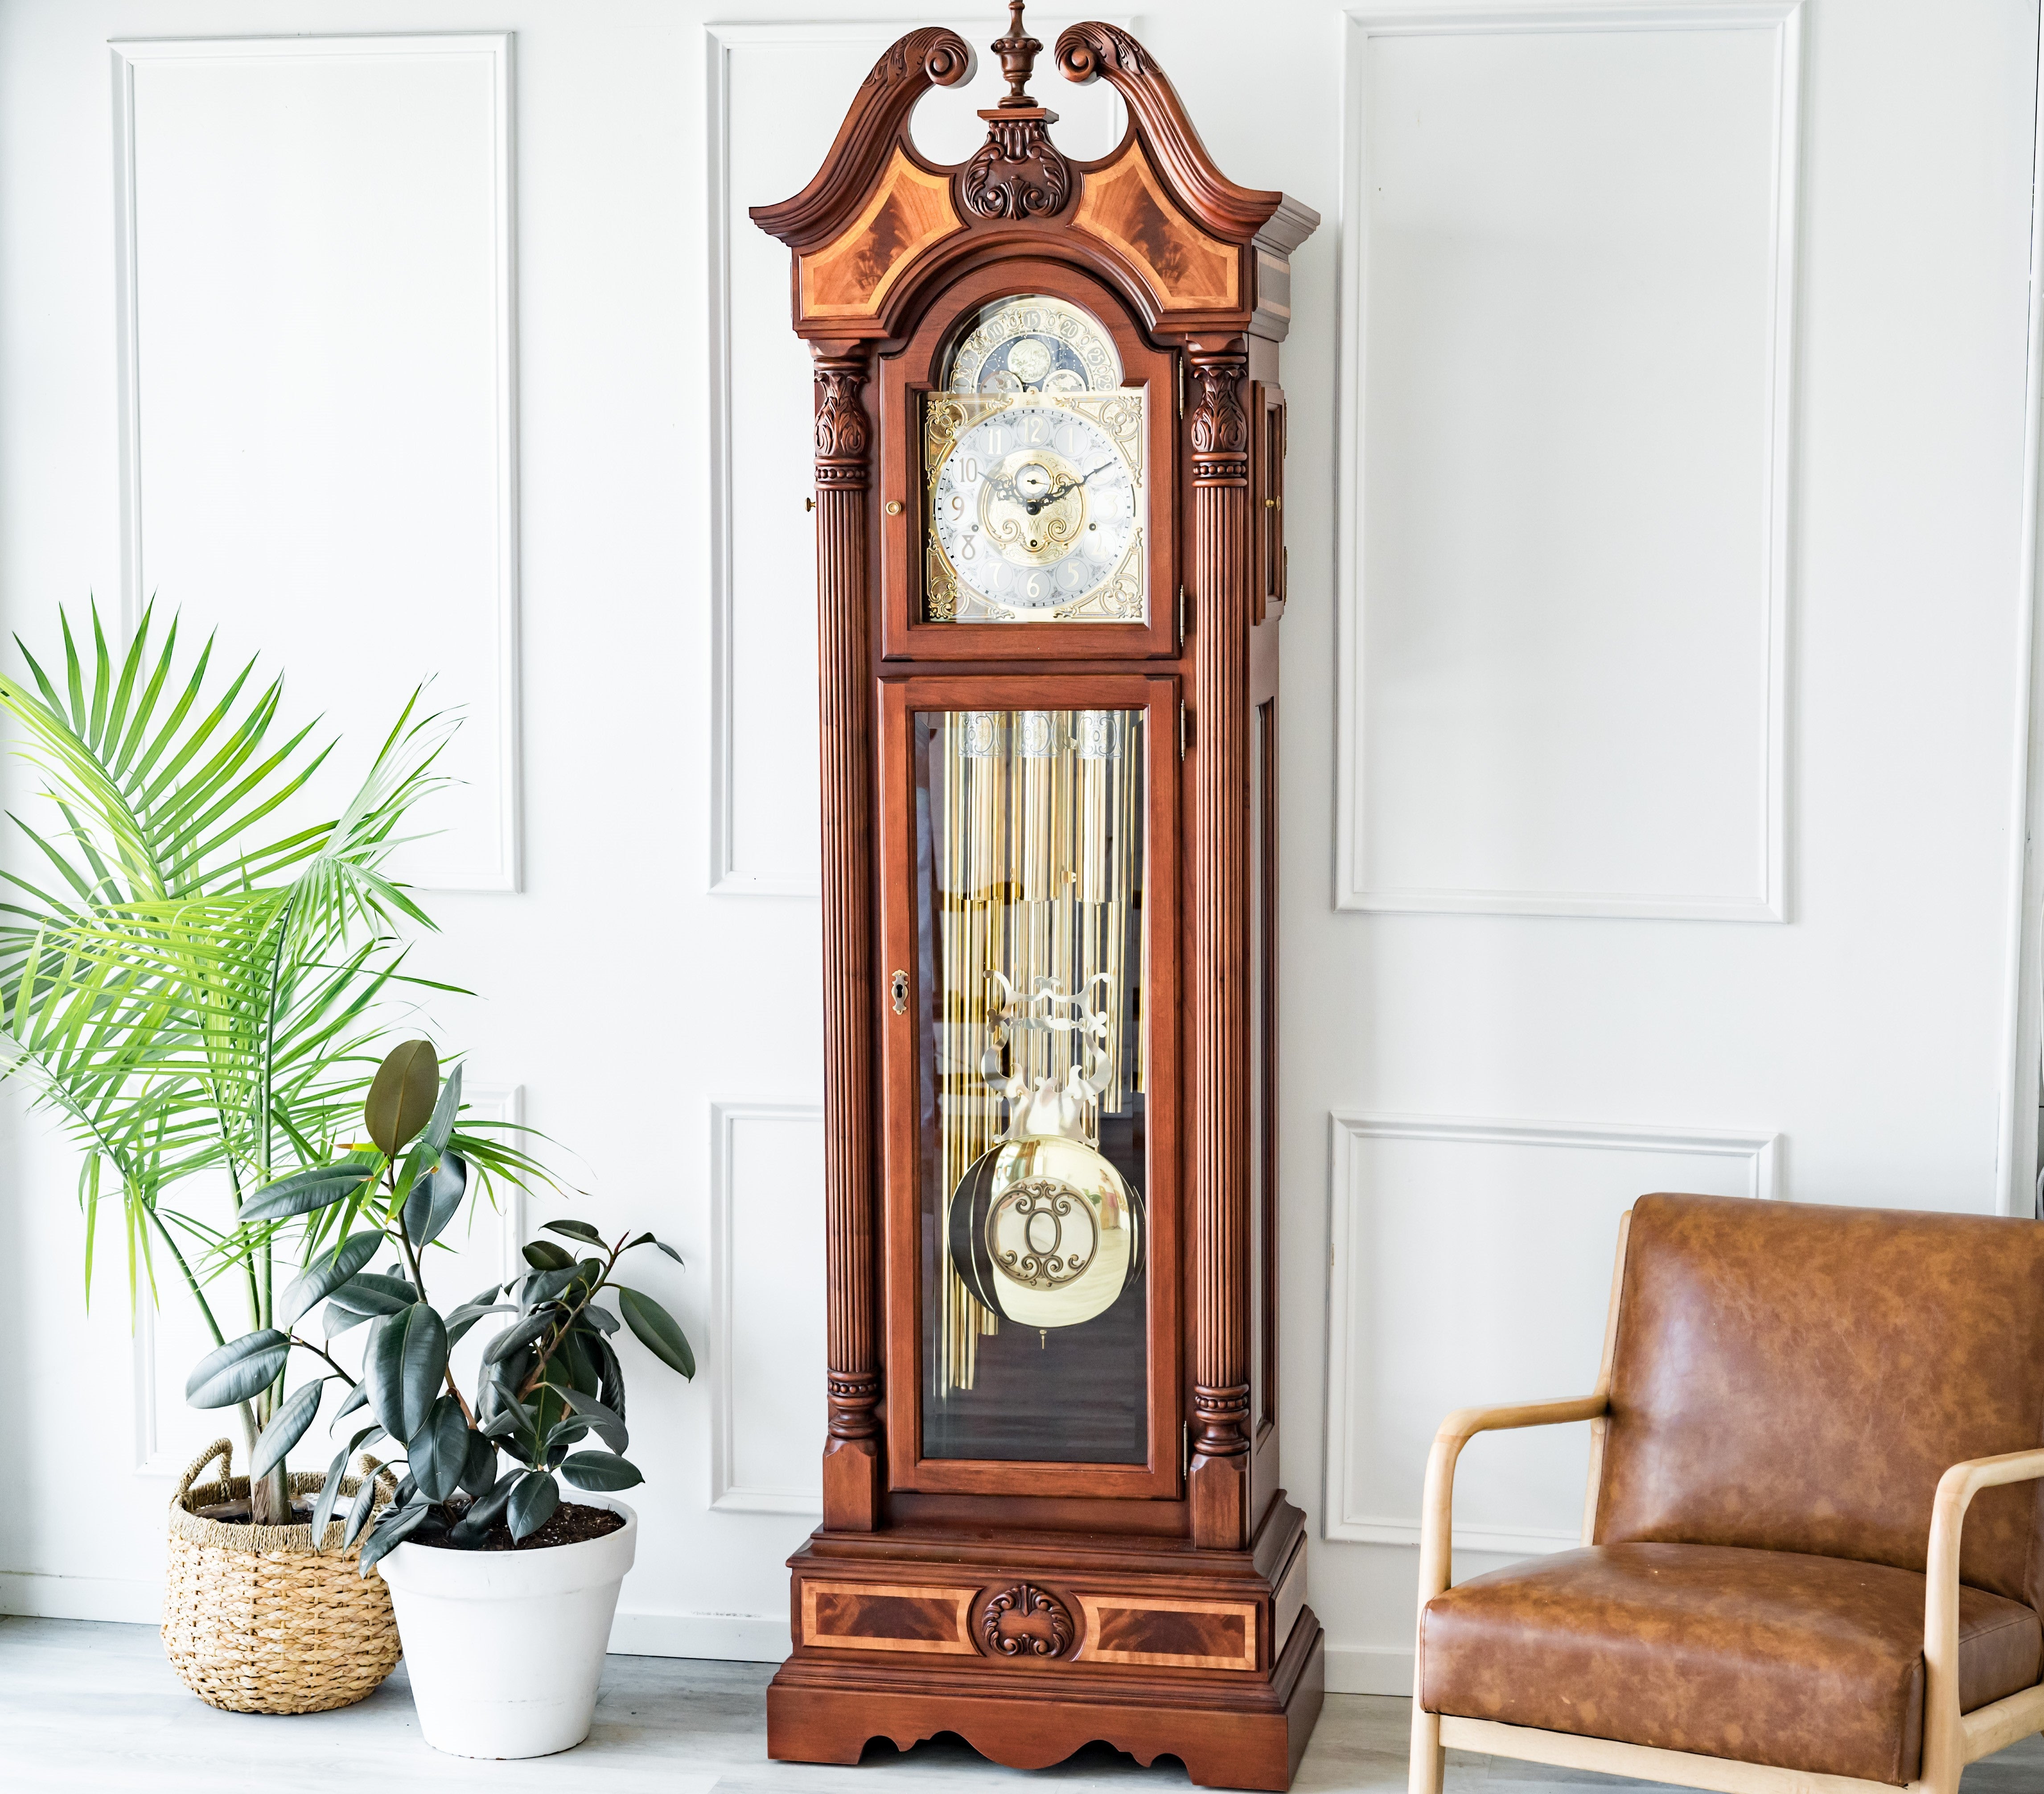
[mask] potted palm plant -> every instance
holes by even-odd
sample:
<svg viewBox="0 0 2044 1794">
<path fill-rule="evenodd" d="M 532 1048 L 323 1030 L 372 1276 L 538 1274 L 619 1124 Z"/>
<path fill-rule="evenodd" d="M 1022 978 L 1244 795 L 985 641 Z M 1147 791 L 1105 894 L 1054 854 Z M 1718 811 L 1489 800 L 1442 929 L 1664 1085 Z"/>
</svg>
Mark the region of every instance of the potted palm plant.
<svg viewBox="0 0 2044 1794">
<path fill-rule="evenodd" d="M 428 1285 L 433 1249 L 463 1205 L 470 1174 L 455 1132 L 462 1072 L 442 1078 L 432 1043 L 414 1039 L 397 1047 L 378 1067 L 364 1105 L 367 1144 L 255 1192 L 243 1208 L 231 1253 L 243 1262 L 263 1250 L 267 1229 L 291 1220 L 311 1220 L 323 1239 L 273 1323 L 225 1343 L 194 1367 L 188 1390 L 194 1401 L 222 1407 L 276 1383 L 294 1355 L 313 1360 L 313 1373 L 286 1398 L 258 1445 L 258 1462 L 280 1458 L 310 1427 L 330 1383 L 344 1392 L 328 1428 L 360 1410 L 369 1417 L 336 1451 L 317 1498 L 310 1533 L 320 1541 L 342 1495 L 346 1461 L 367 1446 L 403 1458 L 405 1473 L 384 1507 L 366 1482 L 348 1507 L 341 1546 L 359 1546 L 360 1574 L 379 1573 L 391 1589 L 424 1735 L 440 1750 L 477 1758 L 524 1758 L 571 1749 L 588 1734 L 620 1585 L 636 1551 L 636 1516 L 613 1496 L 642 1480 L 628 1458 L 624 1369 L 612 1340 L 623 1327 L 661 1363 L 692 1377 L 694 1356 L 679 1326 L 655 1299 L 616 1280 L 620 1259 L 640 1247 L 680 1257 L 649 1232 L 606 1241 L 592 1224 L 569 1218 L 545 1224 L 570 1246 L 540 1239 L 524 1247 L 529 1272 L 449 1308 L 436 1302 Z M 454 1346 L 490 1317 L 503 1317 L 482 1350 L 472 1394 L 463 1396 L 449 1358 Z M 329 1348 L 367 1322 L 359 1375 Z M 298 1330 L 318 1310 L 322 1337 Z M 381 1273 L 366 1267 L 387 1252 L 392 1260 Z M 563 1479 L 585 1498 L 563 1500 Z"/>
<path fill-rule="evenodd" d="M 216 1343 L 274 1324 L 290 1304 L 321 1239 L 316 1222 L 243 1228 L 252 1193 L 329 1161 L 359 1114 L 394 1000 L 422 987 L 404 968 L 407 934 L 432 923 L 386 866 L 418 804 L 443 782 L 433 769 L 450 724 L 408 704 L 346 803 L 321 816 L 312 782 L 334 744 L 280 726 L 282 680 L 256 681 L 252 661 L 222 678 L 212 673 L 213 643 L 180 665 L 175 620 L 159 639 L 146 613 L 124 654 L 111 653 L 95 609 L 86 654 L 60 614 L 63 654 L 52 676 L 25 647 L 25 678 L 0 674 L 0 698 L 42 781 L 45 814 L 18 824 L 22 857 L 0 887 L 0 1077 L 21 1079 L 78 1143 L 88 1294 L 103 1208 L 118 1214 L 130 1306 L 168 1285 L 182 1293 Z M 219 1478 L 211 1512 L 189 1512 L 189 1475 L 175 1511 L 165 1639 L 181 1674 L 207 1700 L 247 1711 L 305 1711 L 360 1699 L 390 1671 L 398 1650 L 387 1603 L 339 1586 L 275 1439 L 287 1396 L 275 1377 L 241 1384 L 232 1402 L 250 1458 L 248 1480 Z M 479 1191 L 496 1175 L 528 1180 L 540 1169 L 490 1124 L 470 1123 L 448 1133 Z"/>
</svg>

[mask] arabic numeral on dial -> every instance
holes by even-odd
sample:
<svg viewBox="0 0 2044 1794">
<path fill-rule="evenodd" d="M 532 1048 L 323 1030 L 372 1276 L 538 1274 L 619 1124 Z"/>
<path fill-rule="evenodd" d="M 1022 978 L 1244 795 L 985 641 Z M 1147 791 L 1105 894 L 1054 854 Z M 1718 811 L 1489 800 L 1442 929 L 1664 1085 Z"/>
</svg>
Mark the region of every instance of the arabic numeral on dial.
<svg viewBox="0 0 2044 1794">
<path fill-rule="evenodd" d="M 982 477 L 978 461 L 974 457 L 968 456 L 964 459 L 961 477 L 962 483 L 968 485 L 977 482 Z"/>
<path fill-rule="evenodd" d="M 953 517 L 962 516 L 964 509 L 964 503 L 962 496 L 954 491 L 950 497 L 950 508 Z"/>
<path fill-rule="evenodd" d="M 1041 586 L 1042 577 L 1041 573 L 1032 573 L 1028 577 L 1024 590 L 1024 595 L 1032 601 L 1039 601 L 1044 595 Z"/>
</svg>

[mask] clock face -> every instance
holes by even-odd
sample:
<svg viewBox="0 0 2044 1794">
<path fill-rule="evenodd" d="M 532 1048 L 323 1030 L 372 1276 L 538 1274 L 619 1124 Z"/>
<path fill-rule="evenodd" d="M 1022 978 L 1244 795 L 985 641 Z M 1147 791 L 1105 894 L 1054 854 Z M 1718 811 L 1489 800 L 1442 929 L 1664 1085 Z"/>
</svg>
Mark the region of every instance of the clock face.
<svg viewBox="0 0 2044 1794">
<path fill-rule="evenodd" d="M 1137 390 L 1093 398 L 1028 394 L 1008 398 L 934 398 L 930 407 L 929 557 L 932 598 L 932 617 L 947 608 L 951 620 L 1142 620 L 1143 615 L 1142 438 L 1143 396 Z"/>
<path fill-rule="evenodd" d="M 930 621 L 1145 621 L 1145 390 L 1125 387 L 1111 338 L 1093 319 L 1062 301 L 1028 296 L 989 307 L 952 352 L 948 390 L 928 395 L 924 417 L 926 616 Z"/>
</svg>

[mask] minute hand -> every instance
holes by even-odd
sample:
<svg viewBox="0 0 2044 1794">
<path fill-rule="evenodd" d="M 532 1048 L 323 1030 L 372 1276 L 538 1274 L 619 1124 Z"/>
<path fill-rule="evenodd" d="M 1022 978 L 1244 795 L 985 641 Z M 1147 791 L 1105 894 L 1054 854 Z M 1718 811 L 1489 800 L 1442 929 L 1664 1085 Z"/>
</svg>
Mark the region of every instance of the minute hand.
<svg viewBox="0 0 2044 1794">
<path fill-rule="evenodd" d="M 1030 514 L 1035 515 L 1043 508 L 1083 486 L 1093 476 L 1107 470 L 1115 463 L 1112 460 L 1103 463 L 1075 479 L 1057 484 L 1041 498 L 1027 504 Z"/>
</svg>

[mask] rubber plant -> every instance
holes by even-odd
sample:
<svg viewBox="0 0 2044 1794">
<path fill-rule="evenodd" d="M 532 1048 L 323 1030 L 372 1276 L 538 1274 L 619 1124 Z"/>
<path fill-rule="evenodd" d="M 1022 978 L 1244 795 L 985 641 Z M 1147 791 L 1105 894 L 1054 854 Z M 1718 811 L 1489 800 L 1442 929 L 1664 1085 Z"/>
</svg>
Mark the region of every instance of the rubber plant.
<svg viewBox="0 0 2044 1794">
<path fill-rule="evenodd" d="M 175 618 L 159 638 L 146 611 L 124 653 L 112 653 L 95 609 L 87 654 L 60 612 L 63 657 L 52 674 L 23 646 L 25 678 L 0 673 L 0 705 L 19 728 L 21 751 L 40 774 L 44 809 L 34 822 L 14 817 L 25 857 L 0 874 L 0 1077 L 21 1079 L 80 1147 L 87 1300 L 102 1203 L 118 1203 L 131 1305 L 157 1298 L 159 1270 L 167 1262 L 215 1342 L 246 1328 L 271 1328 L 320 1238 L 317 1226 L 264 1227 L 252 1251 L 240 1230 L 253 1193 L 331 1161 L 369 1085 L 395 1001 L 436 986 L 403 970 L 408 933 L 433 924 L 386 865 L 421 802 L 444 783 L 433 767 L 452 724 L 408 702 L 348 801 L 322 817 L 313 782 L 336 743 L 280 724 L 284 681 L 257 682 L 254 660 L 216 677 L 212 640 L 180 667 Z M 448 1135 L 478 1181 L 544 1175 L 528 1156 L 482 1121 Z M 280 1381 L 241 1377 L 234 1400 L 252 1449 L 287 1401 Z M 252 1519 L 289 1524 L 290 1485 L 282 1457 L 266 1457 L 251 1484 Z"/>
<path fill-rule="evenodd" d="M 256 1191 L 243 1209 L 240 1251 L 259 1251 L 267 1227 L 313 1216 L 325 1242 L 285 1296 L 276 1323 L 223 1344 L 194 1368 L 187 1393 L 199 1405 L 225 1406 L 277 1383 L 294 1352 L 324 1366 L 286 1397 L 257 1445 L 256 1463 L 278 1462 L 309 1430 L 330 1382 L 347 1391 L 328 1427 L 365 1408 L 371 1418 L 336 1450 L 315 1504 L 311 1533 L 317 1550 L 335 1508 L 348 1459 L 383 1439 L 396 1442 L 407 1470 L 359 1553 L 362 1573 L 408 1537 L 459 1549 L 480 1549 L 501 1521 L 515 1542 L 543 1527 L 561 1501 L 559 1478 L 586 1491 L 615 1492 L 638 1485 L 642 1473 L 627 1458 L 624 1369 L 611 1341 L 622 1323 L 655 1358 L 686 1378 L 695 1373 L 692 1349 L 674 1318 L 651 1297 L 616 1282 L 616 1267 L 626 1252 L 651 1246 L 681 1263 L 679 1254 L 647 1232 L 605 1243 L 594 1226 L 571 1218 L 544 1224 L 582 1254 L 544 1239 L 524 1247 L 530 1270 L 508 1284 L 491 1284 L 444 1313 L 429 1295 L 426 1273 L 436 1246 L 462 1207 L 471 1174 L 454 1124 L 460 1106 L 461 1067 L 442 1078 L 431 1042 L 405 1041 L 382 1061 L 367 1096 L 363 1120 L 369 1143 Z M 453 1347 L 486 1316 L 509 1316 L 482 1349 L 472 1400 L 461 1393 L 449 1358 Z M 345 1519 L 344 1547 L 363 1535 L 377 1500 L 373 1481 L 365 1477 Z M 359 1376 L 332 1355 L 333 1340 L 367 1323 Z M 321 1339 L 295 1331 L 317 1308 Z M 366 1268 L 386 1250 L 398 1255 L 383 1272 Z M 578 1450 L 593 1435 L 608 1450 Z"/>
</svg>

